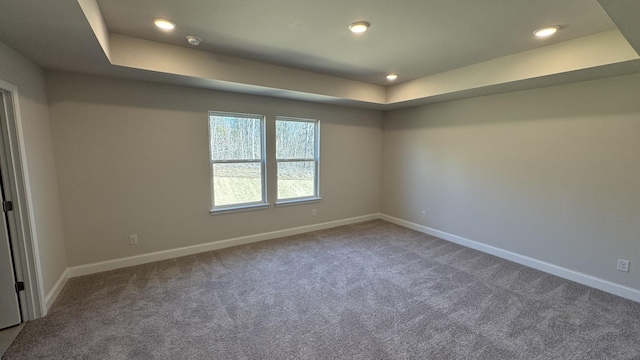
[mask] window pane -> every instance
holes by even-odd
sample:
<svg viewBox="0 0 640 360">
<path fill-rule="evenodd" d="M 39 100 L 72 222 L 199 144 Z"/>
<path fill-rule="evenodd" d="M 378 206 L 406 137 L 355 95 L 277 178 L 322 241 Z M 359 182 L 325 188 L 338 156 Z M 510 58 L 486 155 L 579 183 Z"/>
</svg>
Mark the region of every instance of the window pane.
<svg viewBox="0 0 640 360">
<path fill-rule="evenodd" d="M 305 197 L 312 197 L 316 196 L 314 183 L 315 175 L 315 161 L 305 161 L 303 162 L 278 162 L 278 187 L 278 199 L 283 199 Z"/>
<path fill-rule="evenodd" d="M 211 154 L 211 160 L 256 160 L 261 159 L 262 154 L 261 133 L 262 129 L 261 122 L 262 118 L 253 118 L 235 117 L 232 115 L 218 115 L 212 114 L 209 118 L 209 123 Z"/>
<path fill-rule="evenodd" d="M 315 130 L 316 122 L 281 120 L 276 120 L 276 159 L 315 159 Z"/>
<path fill-rule="evenodd" d="M 248 163 L 232 164 L 226 163 L 222 164 L 218 163 L 213 165 L 213 180 L 214 206 L 221 206 L 262 201 L 262 176 L 260 163 Z"/>
</svg>

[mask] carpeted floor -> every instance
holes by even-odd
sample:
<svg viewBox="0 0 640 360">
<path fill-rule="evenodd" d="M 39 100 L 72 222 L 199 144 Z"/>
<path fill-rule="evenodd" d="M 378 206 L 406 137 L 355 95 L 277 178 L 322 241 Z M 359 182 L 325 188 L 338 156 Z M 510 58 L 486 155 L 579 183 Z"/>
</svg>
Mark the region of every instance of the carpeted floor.
<svg viewBox="0 0 640 360">
<path fill-rule="evenodd" d="M 2 359 L 589 359 L 640 359 L 640 304 L 379 220 L 71 279 L 46 317 L 28 323 Z"/>
</svg>

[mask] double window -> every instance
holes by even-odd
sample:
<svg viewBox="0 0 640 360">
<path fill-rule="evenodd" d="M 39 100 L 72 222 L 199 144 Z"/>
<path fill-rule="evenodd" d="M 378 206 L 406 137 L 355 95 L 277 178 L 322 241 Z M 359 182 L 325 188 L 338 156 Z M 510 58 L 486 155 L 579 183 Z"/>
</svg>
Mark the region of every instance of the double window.
<svg viewBox="0 0 640 360">
<path fill-rule="evenodd" d="M 266 138 L 265 116 L 219 112 L 209 112 L 210 157 L 212 186 L 212 212 L 268 207 L 267 186 L 267 173 L 266 158 L 275 158 L 266 154 L 266 143 L 275 142 L 276 181 L 277 193 L 276 204 L 285 204 L 319 199 L 319 121 L 284 117 L 277 117 L 275 123 L 275 139 Z"/>
</svg>

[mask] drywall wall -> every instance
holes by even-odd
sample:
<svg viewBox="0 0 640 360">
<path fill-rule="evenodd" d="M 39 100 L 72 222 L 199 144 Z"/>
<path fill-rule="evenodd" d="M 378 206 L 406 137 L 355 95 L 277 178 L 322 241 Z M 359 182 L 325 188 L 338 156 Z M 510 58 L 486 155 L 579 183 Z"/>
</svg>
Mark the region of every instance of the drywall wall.
<svg viewBox="0 0 640 360">
<path fill-rule="evenodd" d="M 96 77 L 50 71 L 46 76 L 53 130 L 55 154 L 59 175 L 62 212 L 69 265 L 73 266 L 307 225 L 378 213 L 381 182 L 382 112 L 212 91 L 103 77 Z M 321 202 L 217 215 L 210 215 L 210 168 L 208 154 L 208 139 L 207 114 L 209 110 L 263 114 L 267 116 L 267 125 L 278 115 L 318 119 L 321 123 Z M 273 205 L 276 184 L 272 180 L 268 185 L 268 195 Z M 138 234 L 140 244 L 133 246 L 128 244 L 128 234 Z M 275 163 L 267 166 L 273 180 Z M 311 217 L 312 208 L 317 208 L 317 216 Z"/>
<path fill-rule="evenodd" d="M 25 154 L 34 214 L 32 221 L 35 227 L 35 234 L 32 234 L 38 246 L 44 292 L 43 296 L 50 292 L 56 282 L 64 272 L 67 267 L 58 192 L 58 188 L 46 94 L 44 72 L 36 65 L 16 52 L 5 44 L 0 41 L 0 79 L 17 86 L 18 90 Z"/>
<path fill-rule="evenodd" d="M 382 213 L 461 237 L 537 259 L 640 290 L 640 136 L 640 74 L 455 101 L 386 112 L 384 118 Z M 631 260 L 631 272 L 625 273 L 615 270 L 617 258 Z"/>
</svg>

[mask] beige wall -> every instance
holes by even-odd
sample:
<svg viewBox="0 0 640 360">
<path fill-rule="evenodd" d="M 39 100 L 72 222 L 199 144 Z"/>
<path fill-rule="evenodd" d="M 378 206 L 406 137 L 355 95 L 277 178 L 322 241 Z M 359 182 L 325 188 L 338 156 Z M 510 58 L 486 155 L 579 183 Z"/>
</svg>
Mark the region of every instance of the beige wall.
<svg viewBox="0 0 640 360">
<path fill-rule="evenodd" d="M 63 219 L 70 266 L 199 244 L 236 237 L 377 213 L 380 206 L 382 134 L 382 113 L 374 111 L 212 91 L 133 81 L 52 72 L 46 74 L 57 168 L 59 173 Z M 217 215 L 209 215 L 210 203 L 207 115 L 208 110 L 266 114 L 269 124 L 277 114 L 317 119 L 321 120 L 321 202 L 317 203 Z M 134 246 L 128 244 L 128 234 L 139 234 L 139 244 Z M 271 203 L 276 192 L 272 181 L 269 185 Z M 311 217 L 311 208 L 317 208 L 317 217 Z"/>
<path fill-rule="evenodd" d="M 640 100 L 640 74 L 456 101 L 387 112 L 384 118 L 382 213 L 459 236 L 632 287 L 640 290 Z M 631 272 L 624 273 L 615 270 L 617 258 L 631 260 Z M 426 218 L 421 218 L 421 210 L 426 211 Z"/>
<path fill-rule="evenodd" d="M 67 267 L 59 203 L 58 190 L 48 109 L 44 75 L 43 71 L 34 64 L 4 44 L 0 41 L 0 79 L 12 84 L 18 87 L 21 118 L 26 156 L 34 213 L 35 236 L 40 258 L 41 269 L 45 295 L 49 292 Z"/>
<path fill-rule="evenodd" d="M 384 132 L 381 112 L 108 78 L 53 72 L 47 74 L 48 112 L 41 70 L 0 43 L 0 78 L 19 87 L 25 138 L 45 287 L 48 292 L 67 265 L 72 266 L 380 212 L 388 215 L 639 289 L 640 233 L 640 101 L 640 74 L 396 110 L 384 113 Z M 322 121 L 322 201 L 318 203 L 213 216 L 208 214 L 210 203 L 206 116 L 208 110 L 233 111 L 266 114 L 270 122 L 278 115 L 314 118 Z M 629 274 L 615 271 L 617 258 L 632 260 Z M 140 245 L 128 246 L 128 234 L 139 234 Z M 52 122 L 53 146 L 49 134 L 49 116 Z M 272 199 L 276 189 L 271 181 L 269 191 Z M 311 208 L 318 208 L 318 216 L 311 217 Z M 62 219 L 58 211 L 58 188 Z"/>
</svg>

